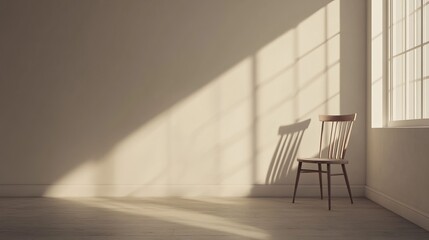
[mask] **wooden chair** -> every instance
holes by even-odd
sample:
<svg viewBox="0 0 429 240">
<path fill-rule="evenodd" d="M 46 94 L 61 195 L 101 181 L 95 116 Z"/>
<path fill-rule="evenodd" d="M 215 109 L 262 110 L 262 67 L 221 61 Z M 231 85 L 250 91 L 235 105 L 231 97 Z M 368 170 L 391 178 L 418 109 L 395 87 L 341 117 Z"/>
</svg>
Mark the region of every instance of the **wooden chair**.
<svg viewBox="0 0 429 240">
<path fill-rule="evenodd" d="M 357 114 L 356 113 L 348 115 L 320 115 L 318 119 L 322 122 L 321 131 L 319 153 L 319 158 L 298 158 L 298 168 L 293 197 L 293 203 L 294 203 L 299 180 L 301 173 L 319 173 L 319 179 L 321 198 L 323 200 L 322 177 L 322 173 L 327 173 L 328 189 L 328 202 L 329 210 L 331 210 L 331 176 L 338 176 L 343 175 L 346 183 L 350 199 L 353 205 L 353 201 L 350 186 L 345 165 L 349 162 L 345 158 L 345 156 L 351 133 L 354 121 L 355 121 Z M 331 164 L 339 164 L 342 168 L 342 173 L 331 174 Z M 317 170 L 311 169 L 302 169 L 303 163 L 308 164 L 317 164 L 318 168 Z M 322 164 L 326 164 L 327 170 L 322 172 Z M 322 148 L 327 145 L 327 146 L 324 152 Z M 324 159 L 321 155 L 327 156 Z"/>
</svg>

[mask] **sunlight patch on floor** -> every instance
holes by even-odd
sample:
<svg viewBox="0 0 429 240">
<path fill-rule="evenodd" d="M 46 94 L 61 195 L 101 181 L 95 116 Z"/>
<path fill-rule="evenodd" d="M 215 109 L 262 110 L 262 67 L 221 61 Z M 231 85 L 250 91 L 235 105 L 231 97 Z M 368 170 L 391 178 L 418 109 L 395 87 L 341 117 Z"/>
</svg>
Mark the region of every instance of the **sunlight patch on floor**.
<svg viewBox="0 0 429 240">
<path fill-rule="evenodd" d="M 148 217 L 168 222 L 176 223 L 195 227 L 213 230 L 244 237 L 251 239 L 269 239 L 270 235 L 263 230 L 255 227 L 234 222 L 229 219 L 207 214 L 195 212 L 168 206 L 145 202 L 144 207 L 140 207 L 134 204 L 125 202 L 121 202 L 121 200 L 97 199 L 96 200 L 80 199 L 77 198 L 69 200 L 88 206 L 129 214 Z"/>
</svg>

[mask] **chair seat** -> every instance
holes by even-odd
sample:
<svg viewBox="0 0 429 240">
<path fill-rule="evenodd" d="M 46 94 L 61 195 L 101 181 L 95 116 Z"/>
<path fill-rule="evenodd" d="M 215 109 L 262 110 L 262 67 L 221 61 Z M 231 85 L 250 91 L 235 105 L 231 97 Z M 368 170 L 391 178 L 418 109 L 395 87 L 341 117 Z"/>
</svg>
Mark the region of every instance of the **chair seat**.
<svg viewBox="0 0 429 240">
<path fill-rule="evenodd" d="M 346 160 L 342 159 L 338 159 L 320 158 L 298 158 L 297 161 L 299 162 L 308 163 L 312 163 L 333 164 L 346 164 L 349 162 Z"/>
</svg>

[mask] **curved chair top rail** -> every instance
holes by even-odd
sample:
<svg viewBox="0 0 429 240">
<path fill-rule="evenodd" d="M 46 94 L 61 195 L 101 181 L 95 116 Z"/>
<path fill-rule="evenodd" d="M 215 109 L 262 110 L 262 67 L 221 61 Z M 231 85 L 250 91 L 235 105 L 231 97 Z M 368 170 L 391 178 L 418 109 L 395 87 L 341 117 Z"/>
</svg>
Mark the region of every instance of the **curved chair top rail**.
<svg viewBox="0 0 429 240">
<path fill-rule="evenodd" d="M 357 113 L 353 113 L 355 114 L 339 115 L 319 115 L 319 120 L 322 121 L 354 121 L 356 119 Z"/>
</svg>

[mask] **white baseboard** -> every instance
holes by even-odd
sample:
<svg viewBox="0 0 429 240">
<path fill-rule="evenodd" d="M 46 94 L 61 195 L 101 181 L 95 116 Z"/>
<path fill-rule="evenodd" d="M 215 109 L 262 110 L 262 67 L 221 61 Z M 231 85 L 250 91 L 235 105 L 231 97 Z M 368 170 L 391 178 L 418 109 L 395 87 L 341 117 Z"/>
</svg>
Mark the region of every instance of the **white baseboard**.
<svg viewBox="0 0 429 240">
<path fill-rule="evenodd" d="M 292 197 L 293 195 L 294 185 L 253 185 L 253 193 L 246 196 L 253 197 Z M 299 185 L 297 191 L 297 197 L 320 197 L 320 189 L 319 185 Z M 346 185 L 331 185 L 331 193 L 333 197 L 348 197 L 348 193 Z M 351 185 L 351 189 L 353 197 L 365 197 L 365 190 L 363 185 Z M 325 185 L 323 189 L 325 197 L 327 195 L 327 188 Z"/>
<path fill-rule="evenodd" d="M 294 185 L 266 185 L 262 184 L 254 185 L 29 185 L 25 184 L 17 185 L 0 185 L 0 197 L 166 197 L 177 196 L 190 197 L 195 196 L 228 197 L 292 197 Z M 299 185 L 297 193 L 297 197 L 319 197 L 319 185 Z M 344 185 L 332 185 L 332 196 L 337 197 L 344 197 L 348 196 L 347 190 Z M 365 192 L 363 185 L 352 185 L 352 194 L 356 197 L 363 197 Z M 327 191 L 325 185 L 325 196 Z"/>
<path fill-rule="evenodd" d="M 414 208 L 387 195 L 368 186 L 365 186 L 365 194 L 367 198 L 388 209 L 412 222 L 429 231 L 429 214 Z"/>
</svg>

